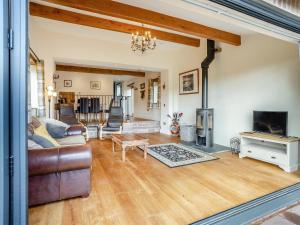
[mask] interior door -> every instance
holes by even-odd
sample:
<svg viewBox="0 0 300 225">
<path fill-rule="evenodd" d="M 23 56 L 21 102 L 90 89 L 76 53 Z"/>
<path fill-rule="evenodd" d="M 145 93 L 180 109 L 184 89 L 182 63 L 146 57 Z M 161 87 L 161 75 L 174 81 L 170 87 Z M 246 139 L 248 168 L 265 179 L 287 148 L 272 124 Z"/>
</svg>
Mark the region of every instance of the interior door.
<svg viewBox="0 0 300 225">
<path fill-rule="evenodd" d="M 7 44 L 7 34 L 9 21 L 8 20 L 8 1 L 4 0 L 5 1 L 0 1 L 0 57 L 0 150 L 0 200 L 0 224 L 9 224 L 9 180 L 10 182 L 9 173 L 9 124 L 8 126 L 9 106 L 8 102 L 9 94 L 9 88 L 8 90 L 9 82 L 9 50 Z"/>
</svg>

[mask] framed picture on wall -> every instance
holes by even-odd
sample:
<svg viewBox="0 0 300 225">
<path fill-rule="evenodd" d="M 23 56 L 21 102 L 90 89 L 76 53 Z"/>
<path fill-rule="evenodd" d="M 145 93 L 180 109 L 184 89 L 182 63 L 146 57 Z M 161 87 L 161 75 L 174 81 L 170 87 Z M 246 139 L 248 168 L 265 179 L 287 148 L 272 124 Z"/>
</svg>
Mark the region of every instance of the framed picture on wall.
<svg viewBox="0 0 300 225">
<path fill-rule="evenodd" d="M 72 80 L 64 80 L 64 87 L 72 87 Z"/>
<path fill-rule="evenodd" d="M 194 94 L 199 93 L 199 69 L 195 69 L 190 71 L 184 72 L 179 74 L 179 94 L 181 95 L 190 94 Z"/>
<path fill-rule="evenodd" d="M 100 90 L 101 88 L 101 82 L 99 81 L 90 81 L 90 88 L 93 89 Z"/>
</svg>

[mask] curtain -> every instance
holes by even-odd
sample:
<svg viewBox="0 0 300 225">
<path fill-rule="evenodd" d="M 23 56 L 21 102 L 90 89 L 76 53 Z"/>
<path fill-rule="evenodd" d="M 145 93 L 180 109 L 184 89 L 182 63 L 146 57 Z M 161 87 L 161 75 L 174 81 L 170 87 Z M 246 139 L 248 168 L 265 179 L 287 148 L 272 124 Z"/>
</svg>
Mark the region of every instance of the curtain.
<svg viewBox="0 0 300 225">
<path fill-rule="evenodd" d="M 41 117 L 45 117 L 46 115 L 45 98 L 45 84 L 44 67 L 44 62 L 45 61 L 41 60 L 37 62 L 37 80 L 38 98 L 38 116 Z"/>
</svg>

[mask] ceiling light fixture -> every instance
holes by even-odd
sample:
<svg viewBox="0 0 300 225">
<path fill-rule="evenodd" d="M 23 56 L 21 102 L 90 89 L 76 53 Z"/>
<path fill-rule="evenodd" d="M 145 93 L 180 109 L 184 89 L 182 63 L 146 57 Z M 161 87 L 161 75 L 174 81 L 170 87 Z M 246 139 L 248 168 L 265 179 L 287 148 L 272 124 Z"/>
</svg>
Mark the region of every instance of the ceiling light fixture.
<svg viewBox="0 0 300 225">
<path fill-rule="evenodd" d="M 150 31 L 144 31 L 144 29 L 143 30 L 140 34 L 138 31 L 136 33 L 132 33 L 131 44 L 131 48 L 133 52 L 139 51 L 143 54 L 146 50 L 154 50 L 156 46 L 156 37 L 152 37 Z M 143 29 L 144 27 L 144 25 L 142 25 Z"/>
</svg>

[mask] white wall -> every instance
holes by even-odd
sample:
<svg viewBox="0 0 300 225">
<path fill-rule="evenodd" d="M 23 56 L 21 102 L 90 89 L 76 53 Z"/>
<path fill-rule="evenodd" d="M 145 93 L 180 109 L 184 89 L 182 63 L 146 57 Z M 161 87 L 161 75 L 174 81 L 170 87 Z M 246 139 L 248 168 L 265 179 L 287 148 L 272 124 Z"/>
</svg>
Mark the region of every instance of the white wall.
<svg viewBox="0 0 300 225">
<path fill-rule="evenodd" d="M 150 79 L 154 79 L 160 76 L 161 78 L 161 73 L 159 72 L 147 72 L 145 76 L 146 77 L 135 78 L 127 82 L 125 85 L 132 83 L 135 83 L 135 87 L 139 89 L 134 91 L 134 117 L 147 119 L 160 121 L 161 119 L 161 110 L 157 108 L 147 110 L 148 94 L 148 80 Z M 140 85 L 141 83 L 145 83 L 145 95 L 143 99 L 141 97 L 140 90 L 141 92 Z"/>
<path fill-rule="evenodd" d="M 57 92 L 75 92 L 75 94 L 88 95 L 113 95 L 113 88 L 114 76 L 107 75 L 91 74 L 82 73 L 66 72 L 62 72 L 58 71 L 60 72 L 56 72 L 56 74 L 59 74 L 59 79 L 56 80 L 56 88 Z M 101 89 L 99 90 L 91 89 L 90 86 L 90 82 L 92 81 L 100 81 L 101 83 Z M 72 87 L 64 87 L 64 80 L 72 80 Z"/>
<path fill-rule="evenodd" d="M 162 91 L 161 125 L 163 133 L 169 133 L 169 126 L 170 122 L 166 115 L 173 112 L 176 102 L 174 96 L 174 76 L 176 80 L 180 71 L 177 63 L 179 62 L 187 68 L 194 68 L 194 65 L 190 65 L 190 61 L 197 61 L 189 56 L 199 55 L 201 48 L 197 48 L 181 45 L 177 45 L 173 48 L 168 48 L 164 47 L 164 43 L 158 42 L 158 46 L 154 51 L 150 51 L 143 55 L 138 55 L 132 52 L 130 48 L 130 35 L 128 35 L 128 43 L 123 43 L 111 42 L 107 40 L 100 40 L 101 34 L 101 30 L 99 30 L 99 35 L 90 37 L 88 35 L 82 36 L 81 34 L 92 28 L 67 24 L 60 22 L 30 17 L 29 24 L 29 29 L 30 46 L 41 59 L 45 60 L 45 67 L 46 85 L 52 82 L 52 77 L 55 71 L 55 62 L 63 62 L 84 64 L 98 66 L 96 65 L 105 66 L 114 65 L 144 70 L 161 72 L 162 76 L 162 84 L 165 83 L 166 89 Z M 73 34 L 63 33 L 67 26 L 72 27 L 78 31 L 78 36 Z M 185 55 L 180 53 L 179 49 L 189 53 Z M 48 30 L 49 27 L 55 27 L 55 29 Z M 122 33 L 122 39 L 126 37 Z M 116 32 L 111 33 L 116 34 Z"/>
<path fill-rule="evenodd" d="M 289 111 L 289 135 L 300 136 L 300 67 L 296 45 L 257 34 L 258 35 L 242 36 L 242 45 L 238 47 L 220 43 L 216 44 L 222 47 L 223 51 L 217 55 L 209 70 L 209 106 L 215 109 L 215 140 L 217 144 L 227 145 L 230 138 L 237 135 L 240 131 L 251 130 L 253 110 L 282 110 Z M 158 48 L 142 56 L 137 55 L 131 52 L 129 44 L 125 44 L 99 40 L 99 39 L 59 33 L 63 29 L 59 23 L 55 24 L 57 32 L 48 30 L 30 20 L 30 40 L 31 46 L 41 59 L 45 59 L 46 65 L 45 70 L 47 78 L 47 82 L 51 82 L 55 60 L 86 64 L 115 64 L 161 72 L 162 84 L 166 84 L 166 89 L 162 91 L 162 99 L 161 122 L 163 132 L 168 132 L 170 122 L 166 115 L 175 111 L 180 111 L 185 113 L 181 122 L 195 124 L 195 109 L 201 106 L 201 94 L 178 96 L 178 77 L 179 73 L 200 67 L 202 61 L 206 55 L 206 41 L 201 39 L 201 48 L 186 47 L 176 48 L 172 50 L 162 50 L 158 44 Z"/>
<path fill-rule="evenodd" d="M 209 73 L 209 107 L 214 108 L 215 112 L 215 141 L 216 143 L 228 146 L 230 138 L 237 135 L 242 131 L 248 131 L 252 129 L 252 116 L 253 110 L 279 110 L 288 111 L 289 115 L 288 133 L 291 135 L 300 136 L 300 64 L 296 45 L 261 35 L 255 35 L 243 36 L 242 41 L 242 46 L 238 47 L 234 47 L 224 44 L 219 44 L 222 48 L 222 52 L 216 55 L 216 59 L 211 65 Z M 201 94 L 197 95 L 179 96 L 179 103 L 178 108 L 185 113 L 184 122 L 191 123 L 195 123 L 195 111 L 196 107 L 201 107 Z"/>
</svg>

